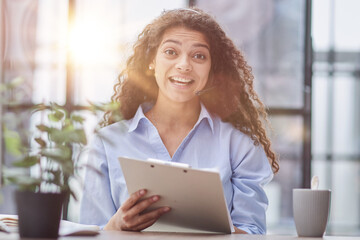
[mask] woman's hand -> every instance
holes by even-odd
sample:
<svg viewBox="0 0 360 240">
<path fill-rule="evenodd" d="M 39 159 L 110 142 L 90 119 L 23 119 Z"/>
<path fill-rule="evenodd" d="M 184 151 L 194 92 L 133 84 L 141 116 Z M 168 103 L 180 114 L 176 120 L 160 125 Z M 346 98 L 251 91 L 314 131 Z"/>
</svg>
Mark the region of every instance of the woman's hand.
<svg viewBox="0 0 360 240">
<path fill-rule="evenodd" d="M 234 226 L 235 232 L 233 233 L 238 234 L 248 234 L 248 233 L 242 230 L 237 228 L 237 227 Z"/>
<path fill-rule="evenodd" d="M 104 228 L 104 230 L 117 230 L 136 231 L 140 231 L 154 224 L 158 220 L 161 215 L 170 211 L 170 207 L 165 207 L 159 208 L 149 212 L 142 214 L 142 212 L 154 203 L 158 201 L 160 197 L 156 195 L 150 197 L 143 200 L 139 201 L 141 197 L 142 197 L 146 194 L 146 190 L 139 190 L 131 195 L 122 205 L 109 221 Z"/>
</svg>

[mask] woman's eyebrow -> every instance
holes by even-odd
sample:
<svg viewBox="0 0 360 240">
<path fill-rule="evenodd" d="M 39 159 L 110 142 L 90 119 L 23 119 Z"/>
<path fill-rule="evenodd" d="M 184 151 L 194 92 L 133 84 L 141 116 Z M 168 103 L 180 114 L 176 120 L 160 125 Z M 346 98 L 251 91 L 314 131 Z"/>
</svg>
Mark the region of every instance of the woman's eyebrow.
<svg viewBox="0 0 360 240">
<path fill-rule="evenodd" d="M 173 39 L 168 39 L 166 40 L 160 44 L 163 45 L 166 43 L 171 42 L 169 43 L 174 43 L 181 46 L 182 44 L 181 42 Z M 192 46 L 197 47 L 203 47 L 209 50 L 210 52 L 209 46 L 205 44 L 200 43 L 196 43 Z"/>
</svg>

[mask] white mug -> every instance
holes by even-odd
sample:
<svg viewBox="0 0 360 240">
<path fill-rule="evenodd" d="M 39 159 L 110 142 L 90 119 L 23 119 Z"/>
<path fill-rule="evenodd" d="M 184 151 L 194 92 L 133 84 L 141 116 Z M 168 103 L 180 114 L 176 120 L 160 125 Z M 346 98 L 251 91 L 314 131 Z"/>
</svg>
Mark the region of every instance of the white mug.
<svg viewBox="0 0 360 240">
<path fill-rule="evenodd" d="M 295 224 L 297 233 L 299 237 L 322 237 L 325 231 L 328 220 L 330 207 L 331 197 L 331 190 L 322 190 L 300 189 L 293 189 L 293 211 Z"/>
</svg>

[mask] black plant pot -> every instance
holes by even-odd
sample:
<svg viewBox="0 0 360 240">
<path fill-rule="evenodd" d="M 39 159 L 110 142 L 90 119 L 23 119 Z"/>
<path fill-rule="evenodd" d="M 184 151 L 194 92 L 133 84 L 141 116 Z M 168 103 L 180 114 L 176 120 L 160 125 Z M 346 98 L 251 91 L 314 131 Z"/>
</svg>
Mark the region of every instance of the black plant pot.
<svg viewBox="0 0 360 240">
<path fill-rule="evenodd" d="M 15 195 L 16 201 L 19 220 L 19 233 L 21 238 L 58 238 L 59 226 L 61 217 L 62 205 L 66 195 L 65 193 L 36 193 L 28 191 L 16 191 Z"/>
</svg>

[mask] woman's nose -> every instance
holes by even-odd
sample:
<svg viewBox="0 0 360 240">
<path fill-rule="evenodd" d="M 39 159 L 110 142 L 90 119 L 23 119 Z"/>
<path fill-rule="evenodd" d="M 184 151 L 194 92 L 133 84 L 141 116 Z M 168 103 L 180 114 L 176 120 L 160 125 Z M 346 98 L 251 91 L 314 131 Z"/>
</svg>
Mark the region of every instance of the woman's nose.
<svg viewBox="0 0 360 240">
<path fill-rule="evenodd" d="M 180 71 L 188 72 L 192 70 L 192 66 L 190 62 L 190 60 L 188 56 L 181 56 L 179 59 L 179 60 L 176 65 L 176 69 Z"/>
</svg>

